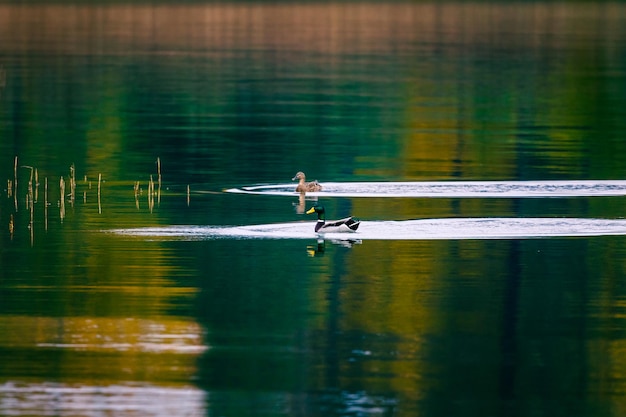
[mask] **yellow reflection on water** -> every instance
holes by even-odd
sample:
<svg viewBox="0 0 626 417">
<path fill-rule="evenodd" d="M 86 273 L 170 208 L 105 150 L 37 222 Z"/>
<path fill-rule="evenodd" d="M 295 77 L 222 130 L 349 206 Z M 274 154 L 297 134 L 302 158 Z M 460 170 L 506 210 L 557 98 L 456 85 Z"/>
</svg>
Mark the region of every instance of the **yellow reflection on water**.
<svg viewBox="0 0 626 417">
<path fill-rule="evenodd" d="M 4 372 L 18 379 L 59 379 L 88 385 L 114 383 L 121 380 L 154 383 L 164 386 L 179 385 L 188 381 L 191 375 L 196 374 L 196 359 L 209 348 L 203 342 L 204 335 L 200 326 L 194 321 L 167 317 L 137 318 L 0 316 L 0 348 L 14 353 L 15 361 L 7 366 Z M 50 359 L 31 363 L 26 360 L 20 360 L 21 356 L 28 357 L 29 352 L 36 352 L 41 357 Z M 72 354 L 58 354 L 65 351 Z"/>
<path fill-rule="evenodd" d="M 195 321 L 162 317 L 154 317 L 149 319 L 131 318 L 83 317 L 59 317 L 0 316 L 0 346 L 11 348 L 28 347 L 55 348 L 94 352 L 109 351 L 136 353 L 184 353 L 194 355 L 204 352 L 207 348 L 203 343 L 203 333 L 201 328 Z"/>
</svg>

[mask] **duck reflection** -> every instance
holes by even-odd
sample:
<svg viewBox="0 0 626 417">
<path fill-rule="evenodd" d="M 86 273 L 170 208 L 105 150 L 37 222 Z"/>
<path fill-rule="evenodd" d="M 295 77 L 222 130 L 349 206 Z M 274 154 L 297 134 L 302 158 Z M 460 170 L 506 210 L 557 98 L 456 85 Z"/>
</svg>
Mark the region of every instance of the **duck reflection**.
<svg viewBox="0 0 626 417">
<path fill-rule="evenodd" d="M 300 192 L 299 194 L 298 203 L 293 203 L 294 206 L 297 214 L 304 214 L 306 206 L 305 203 L 305 197 L 306 193 L 304 192 Z"/>
<path fill-rule="evenodd" d="M 294 202 L 292 203 L 295 209 L 297 214 L 305 214 L 306 206 L 306 192 L 303 191 L 299 193 L 298 198 L 298 203 Z M 309 197 L 308 200 L 310 201 L 317 202 L 318 200 L 316 196 L 314 197 Z"/>
<path fill-rule="evenodd" d="M 319 256 L 323 256 L 325 252 L 325 240 L 323 239 L 318 239 L 316 243 L 316 245 L 308 245 L 307 248 L 307 254 L 311 257 Z"/>
<path fill-rule="evenodd" d="M 362 244 L 362 240 L 358 239 L 333 239 L 335 240 L 331 240 L 331 243 L 337 246 L 348 248 L 352 248 L 354 245 L 358 245 Z"/>
<path fill-rule="evenodd" d="M 325 252 L 326 246 L 326 240 L 321 238 L 317 240 L 316 245 L 307 245 L 307 252 L 310 257 L 323 256 Z M 355 245 L 359 245 L 362 244 L 362 240 L 358 239 L 331 239 L 330 243 L 337 246 L 347 248 L 351 248 Z"/>
</svg>

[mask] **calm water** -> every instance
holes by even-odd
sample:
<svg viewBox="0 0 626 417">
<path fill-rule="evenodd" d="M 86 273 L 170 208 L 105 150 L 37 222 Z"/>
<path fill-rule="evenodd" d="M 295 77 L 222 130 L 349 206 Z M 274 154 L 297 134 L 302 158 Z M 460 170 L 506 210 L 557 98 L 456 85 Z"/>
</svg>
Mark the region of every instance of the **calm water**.
<svg viewBox="0 0 626 417">
<path fill-rule="evenodd" d="M 444 5 L 325 4 L 306 5 L 82 6 L 0 6 L 0 394 L 0 414 L 15 416 L 516 416 L 623 416 L 626 410 L 626 235 L 584 236 L 582 232 L 558 237 L 499 239 L 365 239 L 352 242 L 314 239 L 182 237 L 110 233 L 114 229 L 231 226 L 314 221 L 300 213 L 314 202 L 294 195 L 236 194 L 223 191 L 233 187 L 288 183 L 299 169 L 323 183 L 406 181 L 548 181 L 623 180 L 626 169 L 626 7 L 620 4 Z M 451 230 L 453 218 L 516 218 L 621 219 L 624 215 L 624 195 L 466 197 L 318 196 L 330 219 L 355 214 L 366 222 L 433 219 Z"/>
</svg>

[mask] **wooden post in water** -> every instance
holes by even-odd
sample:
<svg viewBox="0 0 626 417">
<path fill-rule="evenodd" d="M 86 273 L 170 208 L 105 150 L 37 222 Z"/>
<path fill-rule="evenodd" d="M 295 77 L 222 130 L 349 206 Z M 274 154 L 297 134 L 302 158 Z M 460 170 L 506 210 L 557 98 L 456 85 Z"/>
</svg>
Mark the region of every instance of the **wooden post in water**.
<svg viewBox="0 0 626 417">
<path fill-rule="evenodd" d="M 190 202 L 190 187 L 188 183 L 187 188 L 187 205 L 189 208 Z"/>
<path fill-rule="evenodd" d="M 27 210 L 30 210 L 32 207 L 33 198 L 34 194 L 33 189 L 33 182 L 34 168 L 30 166 L 21 166 L 24 168 L 30 169 L 30 173 L 26 197 L 26 203 L 25 205 Z"/>
<path fill-rule="evenodd" d="M 154 176 L 150 175 L 150 180 L 148 190 L 148 204 L 150 212 L 154 211 L 153 210 L 154 204 L 154 188 L 155 188 L 154 184 L 153 177 Z"/>
<path fill-rule="evenodd" d="M 44 225 L 46 232 L 48 229 L 48 179 L 49 178 L 45 177 L 44 186 Z"/>
<path fill-rule="evenodd" d="M 34 196 L 32 185 L 32 180 L 30 185 L 29 183 L 29 205 L 30 217 L 29 226 L 30 234 L 30 238 L 31 248 L 34 244 L 34 199 L 33 194 Z M 32 175 L 32 170 L 31 173 Z"/>
<path fill-rule="evenodd" d="M 60 216 L 61 222 L 63 222 L 65 215 L 65 182 L 63 176 L 61 176 L 60 179 L 59 183 L 60 189 Z"/>
<path fill-rule="evenodd" d="M 97 198 L 98 202 L 98 213 L 101 214 L 101 177 L 102 177 L 101 173 L 99 173 L 98 178 Z"/>
<path fill-rule="evenodd" d="M 75 174 L 75 166 L 73 163 L 70 167 L 70 203 L 72 207 L 74 206 L 75 198 L 76 185 Z"/>
<path fill-rule="evenodd" d="M 14 191 L 13 190 L 14 202 L 15 210 L 17 213 L 18 209 L 18 201 L 17 197 L 18 181 L 18 156 L 15 156 L 14 167 L 14 183 L 13 181 Z"/>
<path fill-rule="evenodd" d="M 35 180 L 34 178 L 35 183 L 35 187 L 34 202 L 37 203 L 38 199 L 38 190 L 39 184 L 38 171 L 35 167 Z"/>
<path fill-rule="evenodd" d="M 30 173 L 26 197 L 26 202 L 25 207 L 29 212 L 30 216 L 29 221 L 30 241 L 32 247 L 34 244 L 34 189 L 33 185 L 35 170 L 35 168 L 31 166 L 22 166 L 22 167 L 30 169 Z"/>
<path fill-rule="evenodd" d="M 139 181 L 135 181 L 134 188 L 134 195 L 136 206 L 136 207 L 139 211 L 140 207 L 139 200 L 140 187 L 140 183 Z"/>
<path fill-rule="evenodd" d="M 34 190 L 33 186 L 34 174 L 35 168 L 27 166 L 30 170 L 30 174 L 27 193 L 27 208 L 30 212 L 30 222 L 29 226 L 31 229 L 31 236 L 32 234 L 32 230 L 34 222 Z"/>
</svg>

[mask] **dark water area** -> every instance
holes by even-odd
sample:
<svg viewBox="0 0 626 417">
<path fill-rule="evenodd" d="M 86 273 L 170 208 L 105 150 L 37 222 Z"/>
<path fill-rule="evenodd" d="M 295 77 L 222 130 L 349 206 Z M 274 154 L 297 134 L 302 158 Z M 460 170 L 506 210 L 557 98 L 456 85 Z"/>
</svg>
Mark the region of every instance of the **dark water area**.
<svg viewBox="0 0 626 417">
<path fill-rule="evenodd" d="M 626 296 L 624 235 L 497 239 L 376 239 L 348 240 L 226 238 L 184 239 L 109 233 L 113 230 L 148 227 L 246 225 L 315 221 L 301 210 L 321 202 L 331 220 L 353 214 L 366 221 L 468 218 L 534 218 L 623 219 L 625 198 L 620 195 L 525 198 L 309 197 L 226 193 L 226 188 L 289 182 L 298 170 L 321 182 L 623 180 L 626 163 L 626 9 L 621 3 L 538 3 L 526 4 L 305 3 L 156 5 L 0 5 L 0 414 L 16 416 L 186 415 L 193 416 L 622 416 L 626 410 Z"/>
</svg>

